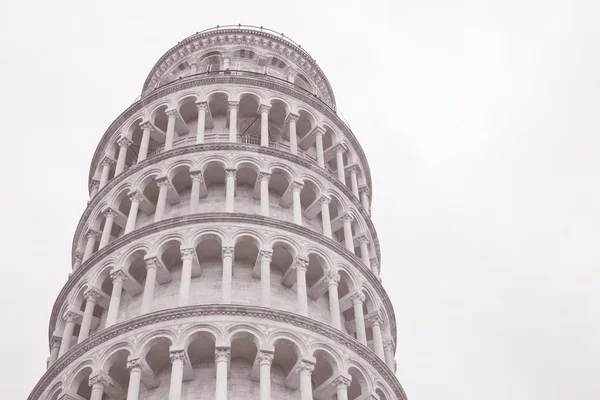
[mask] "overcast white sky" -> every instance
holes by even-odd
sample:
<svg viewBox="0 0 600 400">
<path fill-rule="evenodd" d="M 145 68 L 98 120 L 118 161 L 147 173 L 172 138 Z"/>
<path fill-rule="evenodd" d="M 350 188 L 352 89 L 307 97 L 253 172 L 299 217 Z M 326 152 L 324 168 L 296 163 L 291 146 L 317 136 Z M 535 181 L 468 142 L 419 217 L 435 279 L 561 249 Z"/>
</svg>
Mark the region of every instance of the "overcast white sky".
<svg viewBox="0 0 600 400">
<path fill-rule="evenodd" d="M 281 1 L 5 1 L 0 2 L 0 88 L 2 194 L 0 201 L 2 276 L 0 283 L 0 386 L 2 399 L 24 399 L 43 373 L 48 352 L 47 333 L 50 309 L 69 272 L 72 235 L 86 204 L 88 167 L 97 144 L 109 124 L 137 97 L 148 72 L 165 50 L 192 33 L 218 24 L 239 23 L 262 25 L 285 33 L 309 51 L 328 75 L 340 107 L 369 158 L 374 187 L 373 216 L 382 247 L 382 276 L 396 310 L 398 326 L 398 376 L 410 399 L 510 400 L 597 400 L 600 396 L 600 61 L 600 1 L 555 0 Z"/>
</svg>

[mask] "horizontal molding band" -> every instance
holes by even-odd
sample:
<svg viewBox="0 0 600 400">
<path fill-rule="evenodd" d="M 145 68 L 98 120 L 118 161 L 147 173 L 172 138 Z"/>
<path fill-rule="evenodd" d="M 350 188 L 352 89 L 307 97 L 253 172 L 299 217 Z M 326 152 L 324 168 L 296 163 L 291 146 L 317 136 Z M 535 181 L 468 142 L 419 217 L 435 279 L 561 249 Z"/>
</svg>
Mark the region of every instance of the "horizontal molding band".
<svg viewBox="0 0 600 400">
<path fill-rule="evenodd" d="M 92 198 L 78 222 L 72 245 L 72 260 L 77 248 L 77 242 L 83 233 L 82 229 L 92 210 L 108 192 L 132 175 L 143 169 L 150 167 L 157 162 L 183 155 L 206 151 L 217 150 L 252 152 L 259 154 L 264 154 L 284 159 L 311 170 L 326 179 L 349 198 L 361 214 L 371 233 L 379 265 L 381 265 L 380 245 L 375 227 L 368 212 L 364 208 L 360 200 L 356 198 L 350 189 L 331 173 L 299 156 L 277 149 L 256 145 L 225 142 L 215 142 L 181 147 L 160 153 L 130 167 L 112 179 Z"/>
<path fill-rule="evenodd" d="M 387 365 L 370 349 L 349 335 L 321 322 L 299 315 L 290 312 L 255 306 L 209 304 L 174 308 L 155 312 L 132 318 L 96 333 L 81 343 L 75 345 L 52 365 L 38 382 L 29 396 L 27 400 L 37 400 L 52 381 L 68 366 L 84 354 L 109 340 L 131 331 L 164 321 L 174 321 L 180 319 L 208 317 L 218 315 L 222 315 L 259 318 L 286 323 L 315 333 L 326 337 L 354 352 L 371 364 L 392 388 L 398 399 L 406 400 L 406 395 L 399 381 Z"/>
<path fill-rule="evenodd" d="M 391 334 L 395 342 L 397 336 L 396 319 L 392 304 L 381 282 L 363 262 L 355 255 L 340 247 L 338 243 L 305 227 L 290 222 L 277 220 L 273 218 L 256 215 L 223 212 L 219 213 L 212 212 L 203 214 L 194 214 L 167 219 L 133 231 L 128 234 L 116 239 L 95 253 L 76 270 L 72 274 L 61 290 L 53 306 L 49 324 L 49 341 L 52 336 L 61 306 L 66 300 L 69 293 L 80 279 L 99 261 L 126 245 L 145 236 L 168 229 L 180 227 L 185 227 L 196 224 L 233 223 L 244 223 L 254 226 L 267 226 L 296 234 L 308 240 L 317 242 L 327 247 L 333 252 L 342 257 L 351 265 L 361 272 L 366 279 L 380 297 L 390 319 L 390 326 Z"/>
<path fill-rule="evenodd" d="M 133 104 L 120 114 L 107 129 L 100 141 L 93 156 L 88 179 L 90 183 L 95 171 L 95 167 L 101 160 L 104 154 L 101 150 L 107 146 L 112 136 L 127 120 L 144 107 L 165 96 L 179 91 L 196 87 L 200 85 L 223 84 L 246 85 L 265 88 L 283 93 L 304 102 L 320 112 L 332 121 L 343 133 L 356 151 L 360 159 L 372 198 L 373 190 L 369 166 L 363 150 L 358 141 L 348 126 L 333 111 L 316 99 L 290 86 L 260 78 L 222 75 L 224 76 L 198 76 L 181 79 L 174 84 L 166 85 L 154 91 Z"/>
</svg>

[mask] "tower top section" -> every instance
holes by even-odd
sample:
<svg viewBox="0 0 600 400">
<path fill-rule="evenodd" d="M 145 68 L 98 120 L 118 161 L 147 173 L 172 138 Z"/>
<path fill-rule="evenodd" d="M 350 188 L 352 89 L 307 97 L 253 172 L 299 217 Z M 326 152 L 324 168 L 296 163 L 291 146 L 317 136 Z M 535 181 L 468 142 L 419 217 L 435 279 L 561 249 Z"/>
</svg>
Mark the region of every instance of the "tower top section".
<svg viewBox="0 0 600 400">
<path fill-rule="evenodd" d="M 316 62 L 301 46 L 283 34 L 262 27 L 241 25 L 216 26 L 194 34 L 184 39 L 165 53 L 153 67 L 144 84 L 141 97 L 156 89 L 189 76 L 207 74 L 261 75 L 273 79 L 287 82 L 308 92 L 322 101 L 335 111 L 336 107 L 333 91 L 325 75 Z"/>
</svg>

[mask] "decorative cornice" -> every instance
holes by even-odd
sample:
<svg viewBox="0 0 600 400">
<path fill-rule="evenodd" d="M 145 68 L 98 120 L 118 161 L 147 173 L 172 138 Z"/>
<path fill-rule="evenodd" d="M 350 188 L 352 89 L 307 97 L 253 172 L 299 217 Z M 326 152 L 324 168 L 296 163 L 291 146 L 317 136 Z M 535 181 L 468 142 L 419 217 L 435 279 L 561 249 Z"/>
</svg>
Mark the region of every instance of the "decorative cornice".
<svg viewBox="0 0 600 400">
<path fill-rule="evenodd" d="M 335 252 L 358 270 L 362 272 L 363 276 L 376 291 L 383 303 L 390 320 L 392 336 L 396 338 L 396 331 L 395 314 L 391 302 L 380 281 L 357 256 L 347 251 L 341 251 L 339 243 L 307 228 L 293 223 L 263 216 L 224 212 L 218 213 L 212 213 L 196 214 L 170 218 L 133 231 L 128 234 L 116 239 L 95 253 L 80 266 L 69 278 L 59 294 L 54 304 L 49 326 L 49 338 L 54 330 L 54 325 L 60 308 L 70 292 L 81 278 L 98 262 L 108 255 L 113 253 L 123 246 L 151 234 L 175 227 L 183 227 L 196 224 L 212 224 L 225 221 L 229 223 L 247 223 L 256 226 L 264 226 L 277 228 L 295 234 L 302 236 L 307 239 L 317 242 Z M 224 247 L 223 251 L 227 250 L 233 252 L 233 248 Z"/>
<path fill-rule="evenodd" d="M 105 132 L 96 149 L 91 165 L 88 179 L 91 181 L 95 172 L 95 167 L 104 154 L 100 149 L 105 149 L 114 134 L 127 120 L 144 107 L 163 97 L 173 93 L 203 85 L 219 84 L 223 85 L 228 84 L 257 86 L 280 92 L 293 97 L 309 105 L 327 117 L 340 129 L 356 152 L 361 161 L 368 186 L 372 194 L 370 171 L 366 157 L 360 145 L 351 130 L 331 108 L 318 99 L 303 92 L 285 83 L 272 81 L 264 78 L 228 75 L 219 76 L 205 75 L 186 78 L 169 85 L 159 88 L 136 102 L 118 116 Z M 155 159 L 156 156 L 150 158 Z"/>
</svg>

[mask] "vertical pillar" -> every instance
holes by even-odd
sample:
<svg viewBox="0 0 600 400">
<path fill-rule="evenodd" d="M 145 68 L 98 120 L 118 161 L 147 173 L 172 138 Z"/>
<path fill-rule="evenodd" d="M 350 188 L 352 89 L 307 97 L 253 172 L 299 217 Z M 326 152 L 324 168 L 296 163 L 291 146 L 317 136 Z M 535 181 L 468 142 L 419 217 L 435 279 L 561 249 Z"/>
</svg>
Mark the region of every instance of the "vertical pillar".
<svg viewBox="0 0 600 400">
<path fill-rule="evenodd" d="M 99 181 L 94 179 L 93 178 L 91 185 L 91 187 L 90 200 L 95 197 L 95 196 L 98 192 L 99 188 Z"/>
<path fill-rule="evenodd" d="M 110 171 L 110 167 L 114 162 L 115 161 L 107 157 L 105 157 L 101 162 L 102 169 L 101 174 L 100 182 L 99 185 L 99 189 L 102 189 L 108 182 L 109 175 Z"/>
<path fill-rule="evenodd" d="M 204 181 L 203 176 L 201 171 L 190 171 L 190 175 L 192 180 L 192 186 L 190 194 L 190 214 L 197 213 L 199 208 L 199 201 L 201 185 Z"/>
<path fill-rule="evenodd" d="M 296 283 L 298 306 L 300 315 L 307 316 L 308 314 L 307 296 L 306 273 L 308 265 L 308 261 L 304 259 L 298 258 L 293 266 L 296 270 Z"/>
<path fill-rule="evenodd" d="M 133 143 L 129 138 L 125 137 L 121 137 L 117 142 L 119 146 L 119 152 L 115 170 L 115 176 L 116 176 L 123 172 L 125 165 L 128 147 Z"/>
<path fill-rule="evenodd" d="M 344 238 L 345 248 L 349 251 L 354 254 L 354 245 L 353 241 L 351 223 L 352 225 L 353 217 L 349 214 L 347 214 L 342 217 L 343 224 Z"/>
<path fill-rule="evenodd" d="M 378 259 L 375 257 L 370 260 L 370 265 L 372 273 L 379 278 L 380 276 L 380 272 Z"/>
<path fill-rule="evenodd" d="M 138 163 L 146 159 L 147 157 L 151 132 L 155 130 L 153 126 L 150 122 L 143 122 L 140 126 L 143 130 L 142 138 L 141 140 L 140 147 L 137 160 Z"/>
<path fill-rule="evenodd" d="M 86 339 L 89 335 L 94 310 L 96 303 L 100 296 L 98 292 L 97 292 L 90 288 L 84 295 L 86 302 L 84 313 L 81 325 L 77 343 L 80 343 Z"/>
<path fill-rule="evenodd" d="M 96 375 L 89 378 L 89 386 L 91 386 L 91 393 L 90 400 L 102 400 L 104 392 L 104 388 L 109 384 L 106 379 L 100 375 Z"/>
<path fill-rule="evenodd" d="M 311 375 L 314 369 L 314 364 L 304 361 L 302 361 L 299 366 L 300 384 L 300 400 L 313 400 L 312 390 Z"/>
<path fill-rule="evenodd" d="M 274 356 L 273 353 L 270 353 L 261 351 L 258 355 L 258 361 L 260 370 L 260 400 L 271 400 L 271 367 Z"/>
<path fill-rule="evenodd" d="M 230 349 L 226 348 L 217 348 L 215 351 L 216 375 L 216 393 L 215 400 L 228 400 L 227 391 L 228 370 L 228 366 L 230 355 Z"/>
<path fill-rule="evenodd" d="M 104 226 L 99 245 L 99 249 L 101 249 L 109 243 L 112 229 L 114 220 L 116 213 L 109 208 L 104 213 L 105 221 Z"/>
<path fill-rule="evenodd" d="M 222 252 L 223 267 L 222 269 L 223 273 L 222 278 L 222 302 L 228 304 L 226 303 L 231 303 L 232 279 L 232 271 L 233 257 L 234 247 L 223 247 Z"/>
<path fill-rule="evenodd" d="M 142 365 L 141 360 L 138 358 L 129 360 L 128 359 L 127 366 L 130 374 L 126 400 L 139 400 L 139 395 L 141 379 L 142 371 Z"/>
<path fill-rule="evenodd" d="M 369 242 L 367 235 L 363 235 L 358 238 L 361 252 L 361 258 L 363 262 L 367 268 L 370 268 L 370 258 L 368 246 Z"/>
<path fill-rule="evenodd" d="M 61 342 L 61 338 L 60 338 L 56 336 L 52 336 L 50 343 L 50 354 L 48 362 L 48 367 L 50 367 L 58 358 Z"/>
<path fill-rule="evenodd" d="M 322 196 L 320 200 L 321 210 L 321 214 L 323 230 L 323 235 L 329 238 L 332 238 L 331 224 L 330 217 L 329 208 L 329 204 L 331 200 L 328 196 Z"/>
<path fill-rule="evenodd" d="M 169 393 L 169 400 L 181 400 L 181 395 L 183 376 L 183 369 L 186 362 L 186 356 L 184 350 L 178 350 L 176 351 L 170 351 L 170 358 L 172 367 L 171 372 L 170 384 Z"/>
<path fill-rule="evenodd" d="M 158 222 L 163 219 L 165 210 L 168 191 L 172 188 L 171 184 L 167 178 L 162 178 L 157 180 L 157 184 L 159 188 L 159 193 L 156 206 L 154 222 Z"/>
<path fill-rule="evenodd" d="M 235 187 L 236 169 L 226 169 L 226 199 L 225 203 L 226 207 L 225 212 L 234 212 L 234 205 Z"/>
<path fill-rule="evenodd" d="M 229 135 L 229 142 L 237 142 L 237 113 L 239 109 L 239 102 L 235 101 L 229 101 L 228 105 L 229 107 L 230 118 Z"/>
<path fill-rule="evenodd" d="M 317 164 L 322 168 L 324 168 L 324 159 L 323 138 L 324 131 L 323 129 L 319 127 L 315 133 L 316 142 Z"/>
<path fill-rule="evenodd" d="M 167 129 L 164 147 L 164 151 L 168 151 L 172 149 L 173 145 L 174 136 L 176 119 L 178 118 L 178 113 L 176 109 L 172 109 L 164 111 L 168 117 Z"/>
<path fill-rule="evenodd" d="M 357 293 L 352 296 L 352 300 L 354 308 L 355 320 L 357 338 L 362 344 L 367 345 L 366 333 L 364 317 L 363 310 L 363 303 L 365 299 L 365 295 L 361 293 Z"/>
<path fill-rule="evenodd" d="M 190 288 L 191 282 L 192 264 L 195 250 L 192 248 L 188 248 L 184 249 L 181 249 L 182 268 L 180 288 L 179 297 L 179 307 L 187 306 L 189 303 Z"/>
<path fill-rule="evenodd" d="M 74 258 L 73 271 L 75 271 L 81 266 L 83 254 L 79 251 L 77 249 L 74 254 Z"/>
<path fill-rule="evenodd" d="M 343 158 L 344 149 L 342 145 L 338 145 L 335 151 L 336 151 L 336 158 L 337 174 L 338 178 L 341 182 L 345 184 L 345 171 L 344 167 Z"/>
<path fill-rule="evenodd" d="M 293 182 L 292 185 L 293 212 L 294 223 L 298 224 L 298 225 L 302 226 L 302 219 L 301 198 L 300 198 L 302 187 L 303 189 L 303 183 L 299 182 Z"/>
<path fill-rule="evenodd" d="M 131 202 L 131 206 L 129 212 L 125 229 L 124 234 L 127 234 L 131 232 L 135 229 L 136 222 L 140 204 L 143 200 L 143 195 L 139 192 L 135 191 L 128 194 Z"/>
<path fill-rule="evenodd" d="M 203 144 L 204 142 L 205 125 L 206 111 L 208 110 L 208 106 L 207 102 L 196 102 L 198 113 L 198 117 L 197 121 L 198 121 L 196 137 L 196 144 Z"/>
<path fill-rule="evenodd" d="M 196 63 L 194 63 L 190 65 L 190 75 L 193 75 L 197 73 L 197 67 L 198 67 Z"/>
<path fill-rule="evenodd" d="M 271 303 L 270 300 L 271 296 L 270 285 L 271 287 L 270 265 L 272 258 L 272 251 L 268 250 L 261 250 L 259 255 L 260 259 L 260 263 L 261 295 L 261 306 L 266 307 L 270 307 Z"/>
<path fill-rule="evenodd" d="M 355 165 L 350 168 L 351 180 L 351 186 L 352 192 L 357 199 L 358 199 L 360 195 L 359 196 L 358 182 L 357 173 L 358 167 Z"/>
<path fill-rule="evenodd" d="M 69 350 L 71 346 L 72 338 L 76 320 L 80 317 L 74 312 L 68 311 L 65 316 L 65 325 L 62 336 L 61 344 L 59 349 L 58 358 L 62 356 Z"/>
<path fill-rule="evenodd" d="M 268 115 L 271 108 L 271 106 L 261 104 L 259 107 L 259 112 L 261 116 L 261 146 L 268 147 L 269 145 L 268 119 Z"/>
<path fill-rule="evenodd" d="M 269 191 L 268 186 L 271 174 L 266 172 L 260 172 L 258 178 L 260 182 L 261 209 L 261 215 L 269 217 Z"/>
<path fill-rule="evenodd" d="M 381 359 L 385 361 L 384 347 L 381 329 L 382 317 L 378 314 L 370 318 L 370 321 L 373 335 L 374 351 Z"/>
<path fill-rule="evenodd" d="M 93 230 L 89 230 L 86 234 L 87 241 L 82 260 L 84 262 L 93 254 L 95 243 L 99 235 L 99 233 L 98 232 Z"/>
<path fill-rule="evenodd" d="M 328 292 L 329 301 L 330 317 L 330 322 L 333 327 L 337 329 L 341 329 L 341 322 L 339 301 L 338 292 L 338 287 L 340 280 L 340 276 L 336 273 L 332 273 L 327 276 Z"/>
<path fill-rule="evenodd" d="M 146 269 L 147 273 L 143 291 L 143 295 L 141 309 L 141 314 L 147 313 L 151 311 L 153 299 L 156 280 L 157 271 L 157 267 L 154 258 L 148 258 L 144 260 L 146 264 Z"/>
<path fill-rule="evenodd" d="M 120 305 L 121 293 L 122 295 L 123 281 L 128 278 L 123 270 L 114 270 L 110 275 L 111 280 L 112 278 L 113 285 L 105 326 L 107 328 L 115 324 L 117 320 Z"/>
<path fill-rule="evenodd" d="M 359 192 L 362 206 L 369 215 L 370 213 L 370 208 L 369 191 L 368 187 L 364 186 L 360 188 L 359 187 Z"/>
<path fill-rule="evenodd" d="M 333 384 L 335 388 L 337 396 L 336 400 L 348 400 L 348 396 L 347 392 L 349 387 L 352 381 L 348 378 L 343 376 L 340 376 L 333 381 Z"/>
<path fill-rule="evenodd" d="M 394 369 L 394 343 L 392 339 L 388 339 L 384 341 L 384 352 L 386 365 L 393 371 Z"/>
<path fill-rule="evenodd" d="M 294 114 L 290 114 L 288 115 L 289 125 L 289 130 L 290 148 L 290 152 L 295 155 L 299 154 L 298 153 L 297 144 L 297 139 L 296 124 L 299 118 L 299 116 Z"/>
</svg>

